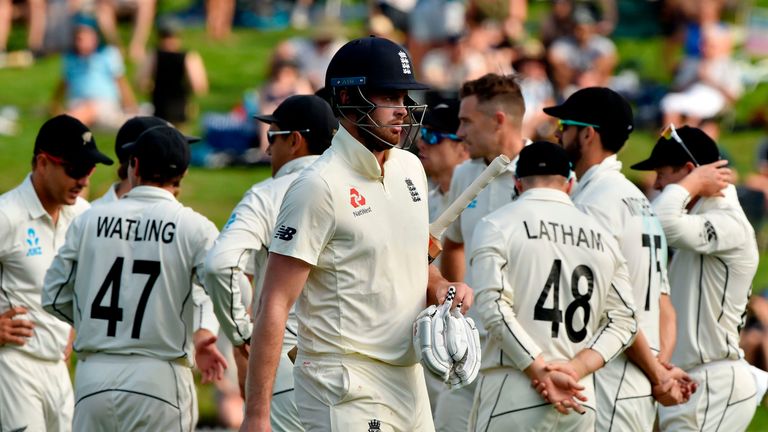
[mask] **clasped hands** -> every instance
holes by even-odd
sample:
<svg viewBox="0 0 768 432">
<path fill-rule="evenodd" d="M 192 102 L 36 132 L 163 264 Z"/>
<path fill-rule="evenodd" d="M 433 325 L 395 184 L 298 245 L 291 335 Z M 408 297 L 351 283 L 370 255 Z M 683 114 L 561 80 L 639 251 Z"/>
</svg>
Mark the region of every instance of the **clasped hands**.
<svg viewBox="0 0 768 432">
<path fill-rule="evenodd" d="M 573 411 L 583 415 L 585 411 L 582 403 L 587 401 L 587 397 L 582 393 L 585 387 L 579 383 L 580 377 L 576 366 L 569 362 L 549 362 L 528 374 L 531 379 L 531 386 L 548 402 L 559 412 L 566 415 Z M 651 381 L 652 387 L 652 395 L 656 401 L 665 406 L 669 406 L 686 403 L 697 389 L 697 385 L 685 371 L 671 364 L 659 362 L 655 375 L 655 379 Z"/>
</svg>

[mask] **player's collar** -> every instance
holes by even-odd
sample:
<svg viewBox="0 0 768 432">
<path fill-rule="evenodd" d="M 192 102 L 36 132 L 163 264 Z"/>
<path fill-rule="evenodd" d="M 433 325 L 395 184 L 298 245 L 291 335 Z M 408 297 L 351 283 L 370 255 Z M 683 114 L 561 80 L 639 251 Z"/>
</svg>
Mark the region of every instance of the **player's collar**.
<svg viewBox="0 0 768 432">
<path fill-rule="evenodd" d="M 284 164 L 278 171 L 274 176 L 274 178 L 278 178 L 291 173 L 297 172 L 302 170 L 311 164 L 319 158 L 319 155 L 310 155 L 306 156 L 303 156 L 292 160 Z"/>
<path fill-rule="evenodd" d="M 22 183 L 20 188 L 22 193 L 23 200 L 25 201 L 25 207 L 27 210 L 28 214 L 31 219 L 37 219 L 47 214 L 47 213 L 40 200 L 34 188 L 31 177 L 31 172 Z"/>
<path fill-rule="evenodd" d="M 519 196 L 517 202 L 525 200 L 537 200 L 561 202 L 561 203 L 573 206 L 573 203 L 567 193 L 555 189 L 542 187 L 538 188 L 529 189 Z"/>
<path fill-rule="evenodd" d="M 605 158 L 602 162 L 591 167 L 579 178 L 571 193 L 571 197 L 577 194 L 582 190 L 592 181 L 607 173 L 614 172 L 621 172 L 622 164 L 615 154 Z"/>
<path fill-rule="evenodd" d="M 165 189 L 153 186 L 142 185 L 132 188 L 127 194 L 126 192 L 125 197 L 138 198 L 153 198 L 169 200 L 176 200 L 176 199 L 172 192 Z"/>
<path fill-rule="evenodd" d="M 352 169 L 367 178 L 374 180 L 382 178 L 382 170 L 376 158 L 371 151 L 349 134 L 350 133 L 341 124 L 332 142 L 332 146 L 349 164 Z"/>
</svg>

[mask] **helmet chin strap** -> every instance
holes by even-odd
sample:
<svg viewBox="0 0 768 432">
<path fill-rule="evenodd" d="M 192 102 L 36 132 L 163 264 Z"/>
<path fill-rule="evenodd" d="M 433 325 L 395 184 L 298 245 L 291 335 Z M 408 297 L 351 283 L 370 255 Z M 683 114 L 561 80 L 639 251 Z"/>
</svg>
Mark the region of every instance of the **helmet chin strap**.
<svg viewBox="0 0 768 432">
<path fill-rule="evenodd" d="M 360 87 L 356 87 L 359 95 L 368 106 L 340 105 L 338 106 L 341 116 L 365 132 L 368 136 L 374 138 L 373 142 L 367 141 L 368 145 L 373 145 L 375 151 L 381 151 L 393 148 L 402 148 L 407 150 L 416 142 L 424 116 L 426 112 L 426 105 L 403 105 L 391 106 L 377 105 L 365 97 Z M 406 108 L 407 113 L 402 124 L 398 125 L 381 125 L 372 118 L 371 114 L 377 107 L 386 108 Z M 405 131 L 405 138 L 396 144 L 390 143 L 374 133 L 371 129 L 376 128 L 392 128 L 399 127 Z M 360 115 L 360 119 L 367 119 L 367 122 L 362 122 L 351 118 L 345 113 L 345 109 L 355 109 Z M 413 101 L 409 96 L 407 100 Z"/>
</svg>

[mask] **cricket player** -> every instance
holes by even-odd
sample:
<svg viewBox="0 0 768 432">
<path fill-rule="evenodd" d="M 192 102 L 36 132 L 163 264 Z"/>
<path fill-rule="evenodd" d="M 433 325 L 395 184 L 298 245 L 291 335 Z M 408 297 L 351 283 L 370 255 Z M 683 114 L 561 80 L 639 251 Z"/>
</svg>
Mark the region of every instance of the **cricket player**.
<svg viewBox="0 0 768 432">
<path fill-rule="evenodd" d="M 631 343 L 636 331 L 636 320 L 629 278 L 625 262 L 613 237 L 591 217 L 578 211 L 567 195 L 572 185 L 568 156 L 560 146 L 547 142 L 535 142 L 521 150 L 516 171 L 518 188 L 522 193 L 518 200 L 497 210 L 481 220 L 476 228 L 470 250 L 470 272 L 477 294 L 476 308 L 489 334 L 482 361 L 481 377 L 472 410 L 471 429 L 489 431 L 582 431 L 595 429 L 596 404 L 591 374 L 624 350 Z M 532 381 L 548 383 L 552 378 L 546 368 L 547 363 L 566 363 L 572 378 L 580 382 L 584 415 L 564 415 L 553 408 L 531 385 Z M 571 404 L 572 399 L 555 397 L 556 384 L 548 396 L 561 411 L 563 403 Z"/>
<path fill-rule="evenodd" d="M 119 164 L 117 172 L 119 180 L 111 185 L 107 191 L 99 198 L 91 202 L 91 205 L 113 203 L 129 191 L 132 187 L 128 178 L 128 172 L 129 156 L 127 152 L 123 147 L 127 144 L 136 140 L 141 133 L 150 128 L 155 126 L 166 125 L 170 126 L 170 123 L 158 117 L 150 116 L 137 116 L 129 119 L 121 126 L 116 135 L 114 150 Z M 189 144 L 199 141 L 199 138 L 187 137 Z"/>
<path fill-rule="evenodd" d="M 257 309 L 270 246 L 279 209 L 287 189 L 303 170 L 314 162 L 330 145 L 333 137 L 339 126 L 329 104 L 316 95 L 294 95 L 283 101 L 271 115 L 255 116 L 261 121 L 270 125 L 267 134 L 270 143 L 267 151 L 271 154 L 272 177 L 253 186 L 234 209 L 229 220 L 211 249 L 206 260 L 205 282 L 208 292 L 218 296 L 239 296 L 241 286 L 249 286 L 242 283 L 246 273 L 255 279 L 253 311 Z M 289 313 L 283 339 L 283 344 L 271 399 L 271 423 L 274 431 L 303 431 L 294 400 L 293 364 L 286 354 L 297 344 L 298 327 L 293 307 Z M 233 321 L 228 311 L 222 311 L 228 313 L 219 319 Z"/>
<path fill-rule="evenodd" d="M 202 272 L 205 255 L 218 234 L 214 225 L 203 216 L 180 204 L 174 196 L 189 165 L 189 149 L 185 137 L 173 127 L 162 125 L 148 129 L 127 147 L 130 159 L 128 174 L 134 187 L 113 205 L 95 206 L 74 221 L 67 234 L 66 240 L 47 273 L 42 298 L 43 307 L 59 319 L 72 324 L 77 333 L 73 349 L 79 354 L 75 378 L 75 408 L 73 428 L 78 431 L 193 430 L 197 420 L 197 403 L 191 369 L 194 354 L 200 362 L 213 364 L 214 375 L 220 376 L 225 365 L 214 345 L 209 343 L 194 353 L 193 283 Z M 200 369 L 211 370 L 207 364 Z"/>
<path fill-rule="evenodd" d="M 502 153 L 511 160 L 515 159 L 525 143 L 521 133 L 525 107 L 520 87 L 514 76 L 488 75 L 464 83 L 460 91 L 461 103 L 459 113 L 460 124 L 457 134 L 467 145 L 471 159 L 456 167 L 446 201 L 451 202 L 478 177 L 491 161 Z M 450 280 L 465 280 L 471 287 L 474 282 L 464 276 L 469 265 L 469 257 L 465 252 L 465 247 L 471 243 L 474 230 L 479 220 L 493 211 L 513 201 L 516 197 L 513 162 L 508 169 L 493 180 L 448 228 L 445 235 L 441 265 L 442 273 Z M 476 383 L 441 395 L 436 412 L 438 430 L 450 432 L 464 432 L 475 391 Z M 477 325 L 483 347 L 486 333 L 482 325 L 482 319 L 471 309 L 470 314 Z"/>
<path fill-rule="evenodd" d="M 678 335 L 671 360 L 686 371 L 699 385 L 699 389 L 685 405 L 659 408 L 659 424 L 662 431 L 716 430 L 743 431 L 748 427 L 755 410 L 755 384 L 739 346 L 739 333 L 758 262 L 758 253 L 754 231 L 739 204 L 734 186 L 727 184 L 729 170 L 717 169 L 725 166 L 726 161 L 720 161 L 716 143 L 698 128 L 684 127 L 676 130 L 672 124 L 657 142 L 649 158 L 632 166 L 635 170 L 655 170 L 657 175 L 654 187 L 662 193 L 653 201 L 653 209 L 657 214 L 669 243 L 674 251 L 669 270 L 670 296 L 676 312 Z"/>
<path fill-rule="evenodd" d="M 667 277 L 667 243 L 660 223 L 644 194 L 621 173 L 622 165 L 615 154 L 623 147 L 634 127 L 631 107 L 622 96 L 610 89 L 601 87 L 588 87 L 575 92 L 561 105 L 544 108 L 544 112 L 559 119 L 558 139 L 568 154 L 578 180 L 571 193 L 571 199 L 579 209 L 594 217 L 617 242 L 627 262 L 628 271 L 633 284 L 633 296 L 640 330 L 634 344 L 595 374 L 595 387 L 597 399 L 597 431 L 651 431 L 656 417 L 655 394 L 667 404 L 684 402 L 683 393 L 679 388 L 662 391 L 663 383 L 670 379 L 671 373 L 655 358 L 663 346 L 660 341 L 660 304 L 671 308 Z M 664 322 L 664 326 L 674 332 L 674 320 Z M 669 351 L 665 357 L 668 361 L 671 351 L 668 345 Z"/>
<path fill-rule="evenodd" d="M 448 199 L 448 192 L 455 167 L 467 160 L 469 155 L 466 145 L 456 134 L 459 126 L 458 112 L 459 108 L 459 100 L 449 99 L 427 108 L 417 144 L 419 158 L 432 185 L 428 195 L 429 215 L 430 223 L 435 220 L 450 203 Z M 435 266 L 440 267 L 440 255 L 432 262 Z"/>
<path fill-rule="evenodd" d="M 428 239 L 427 180 L 417 156 L 397 147 L 415 136 L 422 121 L 414 117 L 417 110 L 407 91 L 426 88 L 414 78 L 410 57 L 404 48 L 384 38 L 366 37 L 347 42 L 333 57 L 326 72 L 326 83 L 340 126 L 329 149 L 294 181 L 285 195 L 276 223 L 261 298 L 255 320 L 248 374 L 246 418 L 241 431 L 270 430 L 270 402 L 287 317 L 295 300 L 298 325 L 298 354 L 294 367 L 295 396 L 300 418 L 306 431 L 352 431 L 357 430 L 406 431 L 430 431 L 434 429 L 424 377 L 412 343 L 412 324 L 425 305 L 443 301 L 450 285 L 456 286 L 457 300 L 465 311 L 472 302 L 471 290 L 465 284 L 446 282 L 435 268 L 427 265 Z"/>
<path fill-rule="evenodd" d="M 70 431 L 74 404 L 68 369 L 64 360 L 71 328 L 68 324 L 62 323 L 42 309 L 40 298 L 44 276 L 64 238 L 70 223 L 90 205 L 78 195 L 87 185 L 97 163 L 112 165 L 112 161 L 98 150 L 89 129 L 73 117 L 62 115 L 48 120 L 41 126 L 35 141 L 31 174 L 16 188 L 0 196 L 0 315 L 0 405 L 0 431 Z"/>
</svg>

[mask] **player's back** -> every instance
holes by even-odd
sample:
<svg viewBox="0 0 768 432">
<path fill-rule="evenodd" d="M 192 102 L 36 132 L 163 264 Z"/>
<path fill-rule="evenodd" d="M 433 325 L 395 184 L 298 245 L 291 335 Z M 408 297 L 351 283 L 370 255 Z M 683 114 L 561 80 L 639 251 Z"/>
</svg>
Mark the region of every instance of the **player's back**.
<svg viewBox="0 0 768 432">
<path fill-rule="evenodd" d="M 565 194 L 555 190 L 542 188 L 529 190 L 515 202 L 501 208 L 484 219 L 476 233 L 473 261 L 483 254 L 485 248 L 494 248 L 507 261 L 502 277 L 507 279 L 502 297 L 506 297 L 512 305 L 516 319 L 530 337 L 542 349 L 545 360 L 565 360 L 571 358 L 588 343 L 599 326 L 613 276 L 623 260 L 613 239 L 594 219 L 576 209 Z M 514 365 L 512 361 L 493 338 L 489 338 L 483 357 L 483 369 Z M 481 280 L 489 274 L 482 268 L 473 269 L 473 277 Z M 481 287 L 490 287 L 493 283 L 480 282 Z"/>
<path fill-rule="evenodd" d="M 621 164 L 614 158 L 607 159 L 602 163 L 591 168 L 580 180 L 581 184 L 572 192 L 571 197 L 578 208 L 596 219 L 618 242 L 622 255 L 627 259 L 627 269 L 633 285 L 633 298 L 636 306 L 639 323 L 652 349 L 658 352 L 660 348 L 659 337 L 659 298 L 662 293 L 668 293 L 667 270 L 667 242 L 660 222 L 648 200 L 637 187 L 633 184 L 619 171 Z"/>
<path fill-rule="evenodd" d="M 206 251 L 215 238 L 217 231 L 213 224 L 205 218 L 180 204 L 168 191 L 158 188 L 141 186 L 135 188 L 122 199 L 110 206 L 96 206 L 75 223 L 79 236 L 75 291 L 76 296 L 75 321 L 77 337 L 73 348 L 78 352 L 104 352 L 114 354 L 139 354 L 166 360 L 188 357 L 191 353 L 191 338 L 193 323 L 192 284 L 196 266 L 202 265 Z"/>
</svg>

